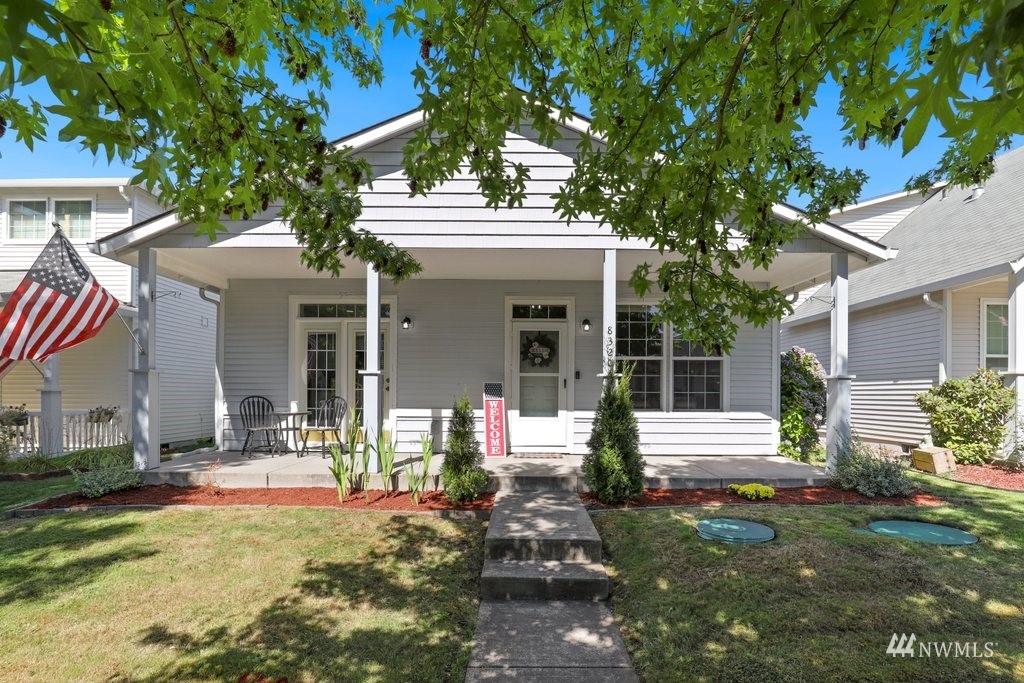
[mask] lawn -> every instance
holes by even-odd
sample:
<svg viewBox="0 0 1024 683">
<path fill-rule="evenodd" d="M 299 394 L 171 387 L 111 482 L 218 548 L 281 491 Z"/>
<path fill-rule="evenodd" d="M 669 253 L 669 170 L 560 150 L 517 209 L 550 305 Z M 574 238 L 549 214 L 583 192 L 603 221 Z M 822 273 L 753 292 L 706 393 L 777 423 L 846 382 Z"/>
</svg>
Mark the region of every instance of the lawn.
<svg viewBox="0 0 1024 683">
<path fill-rule="evenodd" d="M 0 511 L 16 508 L 53 496 L 70 492 L 76 489 L 74 478 L 70 475 L 37 480 L 13 481 L 6 481 L 0 482 Z"/>
<path fill-rule="evenodd" d="M 938 508 L 750 506 L 600 512 L 594 514 L 615 586 L 611 602 L 642 680 L 840 680 L 877 681 L 1024 680 L 1024 494 L 1002 492 L 930 478 L 921 480 L 931 491 L 952 498 L 955 504 Z M 855 532 L 872 520 L 895 517 L 945 523 L 971 531 L 983 538 L 977 546 L 958 548 L 930 546 Z M 777 530 L 776 540 L 758 547 L 704 542 L 695 535 L 694 524 L 702 518 L 731 516 L 764 522 Z M 918 642 L 976 642 L 979 656 L 990 642 L 992 657 L 895 657 L 884 653 L 894 633 L 915 634 Z"/>
<path fill-rule="evenodd" d="M 483 523 L 421 516 L 295 508 L 225 508 L 212 510 L 174 509 L 146 512 L 64 514 L 0 523 L 0 668 L 6 680 L 31 681 L 82 680 L 95 681 L 237 681 L 247 674 L 291 681 L 438 681 L 463 679 L 478 608 L 478 579 L 482 562 Z"/>
</svg>

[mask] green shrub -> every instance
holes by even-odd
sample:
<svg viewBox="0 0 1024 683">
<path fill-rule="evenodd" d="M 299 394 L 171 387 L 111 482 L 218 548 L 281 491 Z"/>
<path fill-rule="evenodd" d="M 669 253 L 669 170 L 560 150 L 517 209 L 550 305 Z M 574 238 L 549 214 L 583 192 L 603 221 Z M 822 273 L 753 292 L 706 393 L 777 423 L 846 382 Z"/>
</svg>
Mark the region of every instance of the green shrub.
<svg viewBox="0 0 1024 683">
<path fill-rule="evenodd" d="M 806 462 L 810 459 L 812 452 L 819 447 L 818 429 L 825 419 L 827 390 L 824 369 L 815 355 L 799 347 L 794 347 L 781 355 L 780 372 L 780 453 L 788 457 Z"/>
<path fill-rule="evenodd" d="M 868 497 L 882 496 L 887 497 L 906 497 L 912 492 L 913 486 L 899 461 L 875 454 L 861 442 L 858 441 L 843 449 L 839 456 L 831 481 L 832 486 L 846 490 L 854 490 Z"/>
<path fill-rule="evenodd" d="M 140 471 L 134 469 L 119 466 L 89 471 L 74 471 L 74 476 L 79 492 L 87 498 L 97 498 L 111 492 L 138 487 L 142 486 L 142 475 Z"/>
<path fill-rule="evenodd" d="M 603 390 L 595 412 L 591 435 L 587 442 L 588 452 L 583 458 L 582 469 L 587 486 L 603 503 L 618 503 L 636 498 L 642 494 L 644 483 L 644 461 L 640 453 L 638 427 L 632 404 L 630 386 L 632 367 L 626 367 L 618 379 L 612 373 L 605 378 Z"/>
<path fill-rule="evenodd" d="M 767 500 L 775 496 L 775 491 L 773 487 L 767 485 L 755 483 L 743 484 L 733 483 L 728 486 L 728 490 L 743 498 L 750 500 Z"/>
<path fill-rule="evenodd" d="M 933 439 L 936 445 L 951 448 L 958 463 L 979 464 L 991 459 L 1000 453 L 1007 431 L 1006 423 L 1015 410 L 1015 397 L 1013 388 L 1005 387 L 997 372 L 980 368 L 976 373 L 964 378 L 950 379 L 916 396 L 917 404 L 929 418 Z"/>
<path fill-rule="evenodd" d="M 488 477 L 482 467 L 483 455 L 480 444 L 475 434 L 475 425 L 474 414 L 467 393 L 463 394 L 454 404 L 444 447 L 445 456 L 441 468 L 441 476 L 447 500 L 454 502 L 462 502 L 475 499 L 487 485 Z"/>
</svg>

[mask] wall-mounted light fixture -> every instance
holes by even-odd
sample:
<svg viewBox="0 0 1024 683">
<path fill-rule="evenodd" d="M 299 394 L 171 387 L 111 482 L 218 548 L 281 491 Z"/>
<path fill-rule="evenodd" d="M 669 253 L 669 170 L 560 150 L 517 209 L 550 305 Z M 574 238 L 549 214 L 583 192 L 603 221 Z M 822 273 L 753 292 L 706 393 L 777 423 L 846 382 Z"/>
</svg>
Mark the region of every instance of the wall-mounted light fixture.
<svg viewBox="0 0 1024 683">
<path fill-rule="evenodd" d="M 589 332 L 591 329 L 591 322 L 588 318 L 584 318 L 581 323 L 581 328 L 583 332 Z"/>
<path fill-rule="evenodd" d="M 401 321 L 401 327 L 406 330 L 413 327 L 413 321 L 409 316 L 405 316 Z"/>
</svg>

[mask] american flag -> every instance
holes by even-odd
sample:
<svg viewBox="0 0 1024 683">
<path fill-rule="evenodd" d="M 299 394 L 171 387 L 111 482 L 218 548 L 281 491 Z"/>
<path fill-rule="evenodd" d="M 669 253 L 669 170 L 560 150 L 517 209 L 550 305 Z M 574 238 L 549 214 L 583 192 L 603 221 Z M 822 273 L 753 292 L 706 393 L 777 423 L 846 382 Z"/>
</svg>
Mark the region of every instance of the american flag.
<svg viewBox="0 0 1024 683">
<path fill-rule="evenodd" d="M 64 235 L 58 228 L 20 284 L 0 311 L 0 379 L 20 360 L 42 361 L 54 354 L 87 340 L 96 335 L 118 306 L 118 300 L 97 282 Z"/>
</svg>

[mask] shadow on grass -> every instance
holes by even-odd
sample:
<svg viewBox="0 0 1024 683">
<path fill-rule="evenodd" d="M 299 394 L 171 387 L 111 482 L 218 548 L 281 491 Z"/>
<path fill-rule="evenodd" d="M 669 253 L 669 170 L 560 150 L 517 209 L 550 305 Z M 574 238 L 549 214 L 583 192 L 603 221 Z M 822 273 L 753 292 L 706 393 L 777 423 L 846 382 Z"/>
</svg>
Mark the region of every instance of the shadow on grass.
<svg viewBox="0 0 1024 683">
<path fill-rule="evenodd" d="M 0 560 L 0 604 L 9 604 L 18 601 L 46 601 L 57 593 L 71 590 L 88 582 L 114 564 L 146 558 L 156 554 L 157 549 L 132 545 L 99 554 L 76 552 L 124 536 L 132 535 L 139 527 L 139 523 L 128 521 L 109 522 L 109 518 L 98 518 L 93 515 L 54 515 L 12 527 L 3 536 L 3 548 Z"/>
<path fill-rule="evenodd" d="M 834 506 L 818 508 L 766 506 L 758 510 L 736 508 L 602 514 L 595 517 L 615 573 L 613 607 L 643 680 L 855 680 L 876 681 L 1021 680 L 1024 676 L 1024 551 L 1024 497 L 944 485 L 935 487 L 937 493 L 959 496 L 970 503 L 936 508 L 897 508 Z M 977 546 L 947 548 L 853 532 L 872 519 L 893 517 L 951 524 L 982 536 Z M 775 527 L 778 539 L 762 546 L 731 546 L 700 541 L 692 530 L 697 518 L 735 515 Z M 894 633 L 917 636 L 916 657 L 895 657 L 885 652 Z M 921 643 L 962 643 L 961 656 L 921 656 Z"/>
<path fill-rule="evenodd" d="M 143 632 L 142 644 L 176 649 L 175 661 L 142 680 L 156 681 L 205 679 L 235 681 L 248 674 L 276 680 L 285 677 L 290 681 L 307 680 L 357 681 L 463 680 L 478 607 L 478 578 L 482 561 L 482 528 L 478 522 L 455 522 L 447 534 L 413 516 L 390 516 L 380 530 L 381 543 L 353 561 L 309 561 L 293 592 L 274 601 L 250 623 L 215 627 L 196 636 L 171 624 L 152 624 Z"/>
</svg>

